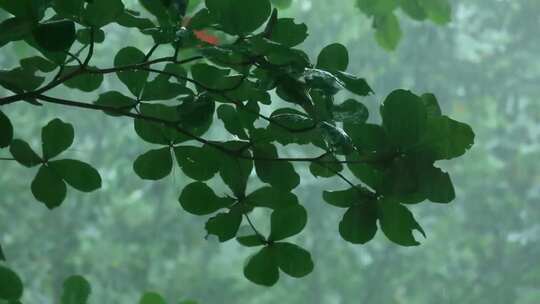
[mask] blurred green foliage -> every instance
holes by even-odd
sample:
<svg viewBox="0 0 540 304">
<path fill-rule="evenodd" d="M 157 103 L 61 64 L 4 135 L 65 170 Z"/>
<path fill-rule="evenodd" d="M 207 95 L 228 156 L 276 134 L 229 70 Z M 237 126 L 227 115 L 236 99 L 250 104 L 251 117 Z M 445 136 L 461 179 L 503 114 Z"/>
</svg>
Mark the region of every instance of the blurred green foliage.
<svg viewBox="0 0 540 304">
<path fill-rule="evenodd" d="M 471 124 L 479 137 L 477 145 L 461 164 L 442 163 L 454 175 L 458 200 L 448 208 L 413 208 L 429 236 L 421 248 L 397 248 L 379 236 L 362 247 L 345 246 L 336 236 L 340 214 L 322 202 L 322 190 L 344 188 L 339 179 L 306 181 L 295 193 L 306 205 L 311 218 L 304 233 L 293 240 L 310 251 L 317 264 L 316 272 L 300 281 L 285 279 L 271 289 L 258 288 L 246 282 L 238 271 L 247 253 L 233 245 L 219 245 L 211 238 L 204 241 L 203 222 L 179 211 L 175 203 L 179 183 L 186 183 L 184 174 L 176 171 L 164 181 L 148 185 L 133 176 L 131 162 L 146 149 L 133 144 L 136 138 L 128 120 L 104 119 L 99 113 L 86 115 L 48 106 L 37 113 L 21 107 L 5 110 L 16 127 L 18 137 L 29 138 L 32 146 L 38 146 L 40 129 L 58 115 L 76 124 L 77 146 L 64 152 L 99 166 L 106 188 L 89 196 L 72 192 L 62 207 L 52 212 L 37 207 L 27 187 L 33 173 L 8 162 L 1 162 L 6 173 L 0 176 L 2 197 L 0 237 L 11 266 L 19 272 L 26 286 L 24 302 L 50 303 L 50 298 L 61 299 L 63 279 L 75 273 L 85 274 L 93 284 L 92 302 L 136 302 L 142 290 L 157 290 L 168 299 L 197 298 L 206 303 L 234 302 L 343 303 L 355 302 L 392 303 L 536 303 L 540 297 L 538 286 L 540 275 L 535 259 L 540 253 L 538 234 L 539 210 L 534 206 L 540 194 L 538 168 L 531 163 L 539 153 L 537 127 L 540 111 L 534 100 L 539 95 L 537 55 L 539 50 L 532 31 L 539 24 L 535 14 L 540 8 L 533 0 L 520 3 L 482 1 L 476 2 L 454 1 L 453 27 L 437 28 L 404 21 L 408 37 L 394 54 L 379 51 L 367 22 L 360 26 L 361 18 L 346 5 L 300 1 L 292 6 L 289 12 L 309 25 L 311 36 L 302 46 L 315 59 L 319 50 L 336 40 L 349 47 L 350 71 L 365 75 L 379 99 L 396 87 L 437 92 L 442 109 Z M 3 48 L 2 68 L 15 68 L 18 57 L 32 54 L 27 47 L 16 43 Z M 149 40 L 135 36 L 128 43 L 120 32 L 112 31 L 106 38 L 116 45 L 148 45 Z M 95 61 L 105 64 L 112 63 L 105 43 Z M 56 92 L 68 98 L 91 96 L 58 88 Z M 263 211 L 253 218 L 270 232 L 270 223 L 264 225 L 267 214 Z M 127 94 L 116 79 L 105 79 L 104 83 Z M 379 105 L 374 96 L 364 100 L 371 112 Z M 319 21 L 331 13 L 336 17 L 327 23 Z M 296 170 L 303 177 L 309 175 L 307 168 Z M 218 139 L 222 131 L 211 131 L 211 135 Z"/>
</svg>

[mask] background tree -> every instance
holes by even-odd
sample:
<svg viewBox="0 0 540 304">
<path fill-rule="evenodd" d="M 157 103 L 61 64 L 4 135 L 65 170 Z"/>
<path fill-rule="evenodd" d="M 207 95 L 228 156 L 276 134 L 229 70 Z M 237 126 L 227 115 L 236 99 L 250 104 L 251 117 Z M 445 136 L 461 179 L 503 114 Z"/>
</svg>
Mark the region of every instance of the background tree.
<svg viewBox="0 0 540 304">
<path fill-rule="evenodd" d="M 19 269 L 26 283 L 33 280 L 25 295 L 34 299 L 41 296 L 33 290 L 40 290 L 42 298 L 50 296 L 51 288 L 46 285 L 52 282 L 58 287 L 61 283 L 57 280 L 73 273 L 86 273 L 94 284 L 94 301 L 104 301 L 113 297 L 133 301 L 143 289 L 162 290 L 171 300 L 186 295 L 211 302 L 242 297 L 247 300 L 274 301 L 287 297 L 287 301 L 300 302 L 308 295 L 321 296 L 321 302 L 347 301 L 353 297 L 370 297 L 375 302 L 405 301 L 412 298 L 430 303 L 436 294 L 444 299 L 459 299 L 459 290 L 464 296 L 470 293 L 461 287 L 473 286 L 478 297 L 487 302 L 494 299 L 487 296 L 494 291 L 490 284 L 467 284 L 452 280 L 456 272 L 444 272 L 441 267 L 463 269 L 462 280 L 466 274 L 484 273 L 483 269 L 495 269 L 485 277 L 497 285 L 497 277 L 503 277 L 496 264 L 486 266 L 482 255 L 491 242 L 480 241 L 490 233 L 474 230 L 483 222 L 476 219 L 493 201 L 485 200 L 484 189 L 490 189 L 492 182 L 486 176 L 501 176 L 485 169 L 485 155 L 491 155 L 491 148 L 478 152 L 475 162 L 470 162 L 470 157 L 464 165 L 474 164 L 478 170 L 467 170 L 467 173 L 458 167 L 451 168 L 459 174 L 458 189 L 466 199 L 478 202 L 475 210 L 464 202 L 444 211 L 442 216 L 437 208 L 420 208 L 421 222 L 427 224 L 426 230 L 431 233 L 426 245 L 417 250 L 402 251 L 387 245 L 382 237 L 361 248 L 344 246 L 335 236 L 340 215 L 334 209 L 323 204 L 309 203 L 310 220 L 306 232 L 294 241 L 311 251 L 317 263 L 317 271 L 302 282 L 285 280 L 270 290 L 258 289 L 244 283 L 238 271 L 247 253 L 231 243 L 224 247 L 203 240 L 204 232 L 200 231 L 204 223 L 178 213 L 178 206 L 166 202 L 175 201 L 179 184 L 171 179 L 157 185 L 142 184 L 137 178 L 130 179 L 130 162 L 144 150 L 133 144 L 133 133 L 126 120 L 104 126 L 102 116 L 85 115 L 83 121 L 75 111 L 70 120 L 69 113 L 59 112 L 66 121 L 77 122 L 77 142 L 88 143 L 66 152 L 95 165 L 109 159 L 109 164 L 97 168 L 110 174 L 104 184 L 111 183 L 111 191 L 107 190 L 89 196 L 70 193 L 69 202 L 52 213 L 25 207 L 20 202 L 35 203 L 28 191 L 29 176 L 24 180 L 26 170 L 16 169 L 17 165 L 3 162 L 22 178 L 4 180 L 2 184 L 10 189 L 4 210 L 6 220 L 2 222 L 3 238 L 10 264 Z M 322 49 L 321 42 L 330 43 L 339 36 L 339 41 L 351 46 L 358 38 L 366 48 L 353 48 L 358 59 L 351 68 L 377 80 L 372 84 L 375 91 L 384 96 L 392 87 L 401 86 L 423 91 L 427 89 L 442 93 L 445 100 L 473 100 L 474 95 L 459 96 L 441 75 L 441 79 L 431 77 L 433 73 L 404 73 L 415 69 L 406 68 L 409 65 L 423 67 L 410 60 L 410 53 L 404 51 L 418 52 L 416 43 L 409 46 L 403 44 L 395 55 L 382 54 L 365 43 L 371 40 L 371 33 L 364 31 L 364 34 L 350 28 L 348 23 L 333 19 L 326 28 L 317 30 L 318 21 L 312 24 L 303 14 L 317 20 L 317 12 L 327 15 L 342 8 L 325 7 L 324 3 L 304 11 L 300 2 L 293 7 L 290 14 L 299 16 L 314 26 L 319 35 L 304 45 L 309 50 Z M 39 110 L 38 126 L 30 112 L 25 112 L 23 108 L 11 107 L 8 114 L 12 120 L 29 128 L 18 129 L 18 137 L 29 138 L 56 115 L 51 108 Z M 311 183 L 300 167 L 295 167 L 303 178 L 303 186 L 295 190 L 302 203 L 321 201 L 321 190 L 343 187 L 338 178 L 328 180 L 328 185 L 320 180 L 310 188 Z M 438 56 L 414 55 L 428 60 L 426 65 L 443 75 L 455 75 L 460 82 L 471 86 L 478 85 L 468 79 L 463 79 L 463 70 L 453 71 L 451 62 L 441 62 Z M 481 113 L 485 106 L 493 106 L 495 98 L 483 96 L 484 107 L 475 102 L 442 104 L 463 119 L 474 122 L 476 116 L 466 115 L 469 106 L 476 106 Z M 526 290 L 528 292 L 520 293 L 521 301 L 534 299 L 534 275 L 527 275 L 523 285 L 505 284 L 505 290 Z M 429 283 L 445 282 L 443 296 L 440 288 L 425 289 L 426 283 L 415 286 L 411 271 L 419 268 L 419 274 L 435 276 Z M 50 248 L 52 251 L 32 258 L 41 258 L 44 266 L 41 269 L 24 262 L 29 260 L 28 243 L 36 248 Z M 440 47 L 448 52 L 447 58 L 454 58 L 454 49 L 445 48 L 448 37 L 459 36 L 470 27 L 442 31 Z M 511 256 L 521 263 L 531 260 L 532 250 L 524 250 L 522 255 Z M 515 248 L 535 248 L 534 238 L 521 239 L 526 245 Z M 429 28 L 414 26 L 407 33 L 415 29 L 425 37 L 425 32 L 436 33 Z M 464 240 L 454 244 L 456 229 L 469 229 L 458 233 Z M 14 223 L 33 222 L 37 227 L 22 228 Z M 62 92 L 67 98 L 81 98 L 80 93 Z M 529 229 L 533 212 L 520 225 Z M 496 207 L 500 215 L 520 213 Z M 108 138 L 109 129 L 119 130 L 117 138 Z M 355 266 L 362 275 L 345 276 Z M 177 242 L 155 242 L 156 235 Z M 48 268 L 55 273 L 66 271 L 54 279 L 48 275 Z M 57 247 L 56 242 L 67 238 L 73 240 Z M 346 20 L 351 13 L 343 7 L 342 16 Z M 485 126 L 480 138 L 490 138 Z M 103 138 L 99 146 L 93 146 L 94 138 Z M 61 228 L 73 229 L 81 233 L 65 233 Z M 368 106 L 375 106 L 374 97 L 368 98 Z M 124 162 L 110 151 L 120 151 Z M 534 96 L 534 91 L 523 91 L 525 96 Z M 469 193 L 476 189 L 478 195 L 475 199 Z M 475 186 L 474 180 L 490 186 Z M 468 277 L 469 282 L 477 282 L 474 275 Z M 293 297 L 290 288 L 300 289 Z M 491 14 L 490 6 L 486 5 L 486 16 Z M 521 204 L 523 208 L 529 206 L 530 199 Z M 370 293 L 364 291 L 378 289 L 383 292 Z M 470 61 L 462 67 L 470 71 Z M 54 262 L 48 256 L 61 256 Z M 514 231 L 514 220 L 507 228 Z M 499 236 L 506 243 L 506 232 Z M 526 13 L 535 7 L 521 8 Z M 102 210 L 90 204 L 102 204 Z M 116 252 L 116 258 L 104 259 Z M 426 41 L 426 51 L 433 41 Z M 159 193 L 161 200 L 150 195 Z M 513 190 L 518 182 L 508 185 Z M 534 54 L 532 47 L 523 47 Z M 536 112 L 530 109 L 526 113 L 533 115 Z M 501 196 L 495 193 L 493 197 L 502 200 Z M 158 200 L 162 209 L 155 209 Z M 484 125 L 473 124 L 477 130 Z M 455 22 L 469 23 L 468 20 L 459 20 Z M 20 189 L 25 191 L 12 192 L 11 189 Z M 535 171 L 530 170 L 528 181 Z M 527 14 L 515 18 L 526 19 Z M 264 219 L 263 213 L 255 219 Z M 71 225 L 63 225 L 62 222 L 71 222 Z M 511 243 L 501 246 L 508 249 Z M 104 55 L 104 65 L 109 59 Z M 336 255 L 342 263 L 336 263 Z M 530 267 L 531 274 L 534 273 L 534 267 Z M 471 223 L 470 228 L 462 223 Z M 127 253 L 131 258 L 123 258 Z"/>
</svg>

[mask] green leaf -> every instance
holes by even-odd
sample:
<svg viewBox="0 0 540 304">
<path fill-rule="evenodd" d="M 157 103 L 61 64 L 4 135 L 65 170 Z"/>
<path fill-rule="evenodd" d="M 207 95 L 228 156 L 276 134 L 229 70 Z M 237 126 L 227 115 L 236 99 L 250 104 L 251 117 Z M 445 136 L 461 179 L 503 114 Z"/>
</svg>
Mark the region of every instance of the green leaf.
<svg viewBox="0 0 540 304">
<path fill-rule="evenodd" d="M 333 154 L 326 154 L 325 156 L 319 159 L 319 162 L 312 162 L 309 168 L 311 173 L 316 177 L 320 177 L 327 178 L 332 177 L 336 175 L 343 170 L 343 166 Z"/>
<path fill-rule="evenodd" d="M 292 18 L 279 18 L 273 28 L 271 33 L 270 40 L 289 47 L 293 47 L 303 42 L 308 36 L 308 28 L 304 23 L 296 24 Z"/>
<path fill-rule="evenodd" d="M 19 94 L 25 91 L 31 91 L 36 89 L 44 82 L 45 78 L 40 76 L 35 76 L 35 69 L 24 69 L 19 67 L 9 71 L 0 70 L 0 85 L 5 87 L 7 89 Z M 26 99 L 31 101 L 31 98 Z"/>
<path fill-rule="evenodd" d="M 223 154 L 223 156 L 219 173 L 222 179 L 238 198 L 245 196 L 245 191 L 247 186 L 247 182 L 253 169 L 253 161 L 231 156 L 227 154 Z M 244 147 L 248 143 L 236 142 L 227 142 L 223 144 L 224 148 L 235 151 Z M 247 157 L 250 156 L 246 150 L 243 155 Z"/>
<path fill-rule="evenodd" d="M 246 198 L 246 200 L 250 205 L 260 207 L 264 207 L 272 209 L 278 209 L 290 207 L 298 204 L 298 199 L 292 192 L 283 190 L 271 187 L 262 187 L 249 194 Z"/>
<path fill-rule="evenodd" d="M 377 231 L 377 212 L 376 203 L 373 201 L 364 201 L 359 203 L 356 200 L 355 204 L 346 211 L 339 225 L 339 232 L 343 239 L 354 244 L 364 244 L 370 241 L 375 235 Z"/>
<path fill-rule="evenodd" d="M 91 286 L 85 278 L 81 276 L 76 275 L 68 278 L 64 281 L 63 286 L 63 292 L 61 300 L 61 304 L 86 304 L 88 300 L 89 296 L 91 292 Z"/>
<path fill-rule="evenodd" d="M 314 268 L 314 264 L 312 260 L 311 255 L 308 251 L 294 244 L 283 242 L 274 244 L 279 268 L 284 272 L 289 275 L 296 278 L 300 278 L 305 276 L 312 272 Z"/>
<path fill-rule="evenodd" d="M 237 136 L 241 139 L 247 140 L 249 138 L 240 119 L 239 114 L 236 109 L 232 106 L 228 105 L 222 105 L 217 109 L 218 118 L 223 121 L 224 125 L 228 132 Z"/>
<path fill-rule="evenodd" d="M 137 101 L 124 95 L 119 92 L 115 91 L 110 91 L 99 95 L 98 100 L 94 104 L 115 109 L 117 111 L 108 110 L 103 111 L 112 116 L 118 116 L 123 115 L 118 112 L 128 112 L 137 105 Z"/>
<path fill-rule="evenodd" d="M 74 129 L 72 125 L 68 123 L 63 122 L 62 120 L 57 118 L 49 122 L 46 126 L 42 128 L 41 139 L 42 137 L 42 145 L 43 159 L 48 160 L 54 158 L 67 149 L 73 144 L 74 136 Z"/>
<path fill-rule="evenodd" d="M 66 197 L 67 187 L 65 183 L 59 175 L 50 168 L 46 166 L 41 166 L 38 172 L 31 185 L 31 189 L 34 196 L 37 200 L 45 204 L 49 209 L 53 209 L 61 205 Z"/>
<path fill-rule="evenodd" d="M 389 141 L 397 147 L 402 148 L 408 148 L 417 144 L 426 129 L 427 113 L 425 106 L 420 98 L 409 91 L 401 90 L 395 90 L 385 100 L 381 108 L 381 113 L 383 121 L 383 126 L 388 136 Z"/>
<path fill-rule="evenodd" d="M 427 14 L 425 10 L 420 3 L 421 3 L 421 0 L 400 0 L 399 2 L 402 10 L 409 16 L 414 19 L 419 21 L 423 21 L 427 18 Z"/>
<path fill-rule="evenodd" d="M 29 145 L 29 144 L 22 140 L 14 139 L 10 146 L 10 153 L 14 156 L 15 160 L 24 166 L 29 167 L 33 167 L 43 162 L 42 160 L 34 151 Z"/>
<path fill-rule="evenodd" d="M 293 1 L 294 0 L 271 0 L 272 4 L 277 7 L 281 9 L 285 9 L 290 7 Z"/>
<path fill-rule="evenodd" d="M 381 227 L 382 230 L 389 240 L 397 244 L 404 246 L 416 246 L 420 244 L 415 238 L 413 234 L 413 230 L 417 230 L 425 236 L 425 233 L 422 228 L 414 218 L 411 212 L 404 206 L 395 201 L 387 199 L 383 199 L 378 201 L 379 218 Z"/>
<path fill-rule="evenodd" d="M 223 69 L 210 65 L 202 63 L 198 63 L 191 67 L 191 72 L 194 80 L 198 83 L 203 85 L 204 87 L 218 90 L 230 87 L 232 86 L 223 85 L 225 79 L 230 73 L 230 69 Z"/>
<path fill-rule="evenodd" d="M 373 16 L 386 15 L 393 12 L 396 7 L 397 7 L 398 3 L 396 0 L 357 0 L 357 4 L 360 9 L 369 16 Z"/>
<path fill-rule="evenodd" d="M 144 140 L 150 143 L 164 145 L 168 145 L 172 143 L 176 144 L 187 140 L 186 136 L 180 133 L 168 124 L 159 122 L 155 122 L 141 119 L 136 119 L 134 125 L 136 133 Z M 142 115 L 161 120 L 172 123 L 179 121 L 179 117 L 176 107 L 171 107 L 160 104 L 148 104 L 144 103 L 140 105 L 139 109 Z"/>
<path fill-rule="evenodd" d="M 225 242 L 235 237 L 240 227 L 242 220 L 242 214 L 237 210 L 232 210 L 227 213 L 220 213 L 213 217 L 209 219 L 205 226 L 208 234 L 215 235 L 218 237 L 220 242 Z"/>
<path fill-rule="evenodd" d="M 139 156 L 135 161 L 133 165 L 134 170 L 137 175 L 143 179 L 150 180 L 159 180 L 169 175 L 172 169 L 173 160 L 172 159 L 171 151 L 169 147 L 159 149 L 155 150 L 151 150 Z"/>
<path fill-rule="evenodd" d="M 346 155 L 351 153 L 354 149 L 352 141 L 348 135 L 340 128 L 330 124 L 326 122 L 319 123 L 319 128 L 328 147 L 337 153 Z"/>
<path fill-rule="evenodd" d="M 418 0 L 421 5 L 426 11 L 429 18 L 433 21 L 438 24 L 445 24 L 451 21 L 451 15 L 452 13 L 450 3 L 446 0 Z"/>
<path fill-rule="evenodd" d="M 351 154 L 346 155 L 346 159 L 350 162 L 348 166 L 352 173 L 364 183 L 371 188 L 377 191 L 383 190 L 382 189 L 384 174 L 384 168 L 378 164 L 374 163 L 358 163 L 362 161 L 365 162 L 365 158 L 364 158 L 356 152 Z"/>
<path fill-rule="evenodd" d="M 419 145 L 413 150 L 419 152 L 431 159 L 436 160 L 457 158 L 462 155 L 473 146 L 475 137 L 475 135 L 471 127 L 466 124 L 456 121 L 446 116 L 440 116 L 438 117 L 430 117 L 427 121 L 426 131 L 421 139 Z"/>
<path fill-rule="evenodd" d="M 356 186 L 356 188 L 350 188 L 346 190 L 338 191 L 323 191 L 323 198 L 327 203 L 337 207 L 344 208 L 348 208 L 358 203 L 364 203 L 368 202 L 372 200 L 372 196 L 370 195 L 369 191 L 365 189 L 360 186 Z"/>
<path fill-rule="evenodd" d="M 214 148 L 207 146 L 202 147 L 182 146 L 174 147 L 174 151 L 178 165 L 182 168 L 183 172 L 189 177 L 199 181 L 205 181 L 211 178 L 219 171 L 220 165 L 220 159 L 219 152 L 215 151 Z"/>
<path fill-rule="evenodd" d="M 124 10 L 124 6 L 121 0 L 93 0 L 87 4 L 86 9 L 83 14 L 83 20 L 90 25 L 94 27 L 99 28 L 117 20 Z"/>
<path fill-rule="evenodd" d="M 290 237 L 299 233 L 303 230 L 306 225 L 307 221 L 307 213 L 305 209 L 302 205 L 293 205 L 293 206 L 274 210 L 271 216 L 271 231 L 269 239 L 273 241 L 278 241 Z"/>
<path fill-rule="evenodd" d="M 346 101 L 338 105 L 334 105 L 332 113 L 335 120 L 345 123 L 356 124 L 363 124 L 368 120 L 369 114 L 367 107 L 363 104 L 353 99 L 347 99 Z"/>
<path fill-rule="evenodd" d="M 269 0 L 206 0 L 206 6 L 221 26 L 222 26 L 224 31 L 232 35 L 244 35 L 253 32 L 263 25 L 270 15 L 271 13 L 271 6 Z"/>
<path fill-rule="evenodd" d="M 50 21 L 40 24 L 33 29 L 32 33 L 36 42 L 45 50 L 53 52 L 61 52 L 69 50 L 76 39 L 75 24 L 73 21 L 63 20 L 57 21 Z"/>
<path fill-rule="evenodd" d="M 345 132 L 349 135 L 354 144 L 357 149 L 361 151 L 365 151 L 374 152 L 374 151 L 381 152 L 388 150 L 390 145 L 387 138 L 384 128 L 379 125 L 371 124 L 357 124 L 345 123 L 344 128 Z"/>
<path fill-rule="evenodd" d="M 420 171 L 421 179 L 420 186 L 423 190 L 429 200 L 433 202 L 440 203 L 449 203 L 455 199 L 455 191 L 449 174 L 436 167 L 429 167 L 431 168 L 426 168 Z"/>
<path fill-rule="evenodd" d="M 8 117 L 1 111 L 0 112 L 0 148 L 4 148 L 10 145 L 13 139 L 13 127 Z"/>
<path fill-rule="evenodd" d="M 262 246 L 266 244 L 266 240 L 260 235 L 256 234 L 250 226 L 246 225 L 241 227 L 238 231 L 236 239 L 238 243 L 239 243 L 243 246 L 248 247 L 255 247 Z"/>
<path fill-rule="evenodd" d="M 78 18 L 78 17 L 83 10 L 84 8 L 85 0 L 53 0 L 53 6 L 56 12 L 60 15 L 65 17 Z"/>
<path fill-rule="evenodd" d="M 53 170 L 71 186 L 76 189 L 83 192 L 91 192 L 101 188 L 102 181 L 98 171 L 89 164 L 77 160 L 69 159 L 63 159 L 49 162 L 49 167 Z"/>
<path fill-rule="evenodd" d="M 62 83 L 69 88 L 80 90 L 84 92 L 92 92 L 99 89 L 104 80 L 103 74 L 97 73 L 82 73 Z M 63 75 L 71 73 L 74 71 L 79 69 L 79 66 L 67 66 L 64 68 Z M 92 67 L 87 68 L 92 70 Z"/>
<path fill-rule="evenodd" d="M 139 97 L 141 92 L 145 85 L 147 79 L 149 75 L 149 71 L 139 70 L 135 71 L 131 70 L 129 71 L 121 71 L 116 73 L 118 77 L 126 86 L 135 97 Z M 138 49 L 134 47 L 125 47 L 118 52 L 115 57 L 114 62 L 115 67 L 121 67 L 131 65 L 138 64 L 144 61 L 146 56 L 143 52 Z"/>
<path fill-rule="evenodd" d="M 279 158 L 276 147 L 270 144 L 259 144 L 254 147 L 255 166 L 256 172 L 262 181 L 280 189 L 287 190 L 291 190 L 297 187 L 300 182 L 300 177 L 296 172 L 293 165 L 291 163 L 284 161 L 271 161 Z"/>
<path fill-rule="evenodd" d="M 344 45 L 338 43 L 334 43 L 329 45 L 322 49 L 317 59 L 317 68 L 329 71 L 344 71 L 347 69 L 349 62 L 349 57 L 347 49 Z"/>
<path fill-rule="evenodd" d="M 401 39 L 402 35 L 401 27 L 397 18 L 394 14 L 387 14 L 389 15 L 379 16 L 375 17 L 374 23 L 375 33 L 375 37 L 379 45 L 388 50 L 395 50 Z"/>
<path fill-rule="evenodd" d="M 21 298 L 23 293 L 23 285 L 21 280 L 19 276 L 15 272 L 8 268 L 4 266 L 0 265 L 0 299 L 10 301 L 15 301 Z"/>
<path fill-rule="evenodd" d="M 421 96 L 421 99 L 424 104 L 425 105 L 428 116 L 441 116 L 442 112 L 437 99 L 436 96 L 430 93 L 426 93 Z"/>
<path fill-rule="evenodd" d="M 38 70 L 42 72 L 52 72 L 57 66 L 56 64 L 46 59 L 39 56 L 32 56 L 34 57 L 30 57 L 22 59 L 21 59 L 20 63 L 21 67 L 25 70 Z"/>
<path fill-rule="evenodd" d="M 117 18 L 116 22 L 120 25 L 124 27 L 131 28 L 135 28 L 139 29 L 143 34 L 144 32 L 142 31 L 155 27 L 154 23 L 148 19 L 140 17 L 138 12 L 132 11 L 127 9 Z"/>
<path fill-rule="evenodd" d="M 141 298 L 139 302 L 139 304 L 166 304 L 166 302 L 164 298 L 160 295 L 154 292 L 146 292 Z"/>
<path fill-rule="evenodd" d="M 279 272 L 278 265 L 275 248 L 268 246 L 263 248 L 258 252 L 250 257 L 244 267 L 244 274 L 247 279 L 254 283 L 265 286 L 271 286 L 275 284 L 279 279 Z"/>
<path fill-rule="evenodd" d="M 1 244 L 0 245 L 0 261 L 6 261 L 6 258 L 3 250 Z"/>
<path fill-rule="evenodd" d="M 44 8 L 37 4 L 35 0 L 19 0 L 15 1 L 11 0 L 0 0 L 0 7 L 4 10 L 17 17 L 34 21 L 38 21 L 43 15 Z"/>
<path fill-rule="evenodd" d="M 346 89 L 351 92 L 360 96 L 367 96 L 373 92 L 373 91 L 364 78 L 359 78 L 351 74 L 343 72 L 337 71 L 335 73 L 336 77 L 342 81 Z"/>
<path fill-rule="evenodd" d="M 10 42 L 24 39 L 28 34 L 30 34 L 33 27 L 33 23 L 27 19 L 20 18 L 16 17 L 14 17 L 4 20 L 0 24 L 0 47 Z"/>
<path fill-rule="evenodd" d="M 77 41 L 82 44 L 84 45 L 88 45 L 92 43 L 92 29 L 86 28 L 77 31 L 76 35 L 77 37 Z M 96 29 L 98 30 L 94 30 L 93 42 L 96 43 L 103 43 L 105 40 L 105 32 L 100 29 Z"/>
<path fill-rule="evenodd" d="M 325 94 L 333 96 L 344 88 L 344 83 L 331 73 L 323 70 L 317 69 L 305 69 L 303 75 L 305 82 L 309 86 L 313 89 L 317 89 L 323 91 Z"/>
<path fill-rule="evenodd" d="M 186 186 L 183 190 L 179 198 L 179 201 L 183 209 L 190 213 L 197 215 L 205 215 L 213 213 L 220 209 L 230 206 L 234 201 L 230 198 L 222 198 L 217 196 L 212 189 L 202 182 L 195 182 Z"/>
<path fill-rule="evenodd" d="M 207 94 L 202 94 L 193 99 L 191 98 L 187 98 L 177 107 L 180 122 L 183 127 L 192 130 L 193 134 L 202 135 L 209 128 L 213 121 L 216 104 L 214 100 Z"/>
</svg>

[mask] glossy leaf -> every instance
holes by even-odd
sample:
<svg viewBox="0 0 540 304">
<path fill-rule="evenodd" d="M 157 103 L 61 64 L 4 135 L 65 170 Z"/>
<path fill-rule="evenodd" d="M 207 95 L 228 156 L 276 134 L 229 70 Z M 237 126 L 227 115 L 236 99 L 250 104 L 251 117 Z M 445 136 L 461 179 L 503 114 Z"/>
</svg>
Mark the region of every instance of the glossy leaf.
<svg viewBox="0 0 540 304">
<path fill-rule="evenodd" d="M 52 169 L 46 166 L 41 166 L 31 185 L 31 189 L 34 196 L 37 200 L 45 204 L 49 209 L 53 209 L 61 205 L 64 200 L 65 200 L 67 191 L 67 187 L 61 176 L 56 172 Z"/>
<path fill-rule="evenodd" d="M 332 113 L 335 120 L 345 123 L 356 124 L 362 124 L 366 122 L 369 116 L 367 107 L 363 104 L 353 99 L 347 99 L 346 101 L 338 105 L 334 105 Z"/>
<path fill-rule="evenodd" d="M 295 205 L 293 206 L 274 210 L 271 216 L 271 231 L 269 239 L 273 241 L 279 241 L 297 234 L 301 232 L 304 228 L 307 222 L 307 213 L 304 207 L 300 205 Z"/>
<path fill-rule="evenodd" d="M 345 88 L 351 92 L 360 96 L 367 96 L 373 92 L 373 91 L 366 81 L 365 79 L 357 77 L 351 74 L 343 72 L 338 71 L 334 73 L 343 83 Z"/>
<path fill-rule="evenodd" d="M 134 170 L 137 175 L 143 179 L 150 180 L 158 180 L 163 178 L 169 175 L 172 169 L 173 162 L 170 147 L 166 147 L 161 149 L 151 150 L 139 156 L 135 161 L 133 165 Z"/>
<path fill-rule="evenodd" d="M 102 180 L 97 170 L 88 164 L 77 160 L 69 159 L 63 159 L 49 162 L 50 168 L 66 182 L 71 186 L 76 189 L 83 192 L 91 192 L 101 188 Z"/>
<path fill-rule="evenodd" d="M 43 155 L 44 159 L 51 159 L 57 156 L 61 153 L 67 149 L 73 144 L 74 136 L 74 129 L 72 125 L 68 123 L 66 123 L 59 119 L 54 119 L 47 124 L 42 130 L 41 139 L 42 137 L 42 147 Z"/>
</svg>

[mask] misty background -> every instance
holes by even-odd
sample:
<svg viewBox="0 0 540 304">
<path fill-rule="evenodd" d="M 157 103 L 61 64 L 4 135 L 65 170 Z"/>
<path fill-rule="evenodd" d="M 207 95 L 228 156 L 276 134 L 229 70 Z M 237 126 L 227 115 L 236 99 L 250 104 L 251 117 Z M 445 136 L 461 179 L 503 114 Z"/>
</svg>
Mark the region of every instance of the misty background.
<svg viewBox="0 0 540 304">
<path fill-rule="evenodd" d="M 103 188 L 88 195 L 70 189 L 67 200 L 52 212 L 33 198 L 29 187 L 35 171 L 9 161 L 0 161 L 0 239 L 11 267 L 19 273 L 26 285 L 24 303 L 53 304 L 59 297 L 63 280 L 74 273 L 84 275 L 92 284 L 91 303 L 136 303 L 144 291 L 155 291 L 164 295 L 170 303 L 187 298 L 210 304 L 217 303 L 410 304 L 452 303 L 527 304 L 540 303 L 540 165 L 540 58 L 540 0 L 452 0 L 453 20 L 448 26 L 437 26 L 429 22 L 418 23 L 400 15 L 403 39 L 395 52 L 386 52 L 375 41 L 370 20 L 354 7 L 354 1 L 297 0 L 292 7 L 280 13 L 308 25 L 311 35 L 301 47 L 314 59 L 325 45 L 336 42 L 346 45 L 350 53 L 349 72 L 365 77 L 377 94 L 361 100 L 369 107 L 372 121 L 379 121 L 378 107 L 388 93 L 397 88 L 409 89 L 418 94 L 432 92 L 437 96 L 445 113 L 472 126 L 476 134 L 476 144 L 464 157 L 439 164 L 451 173 L 458 199 L 448 205 L 424 203 L 412 207 L 414 214 L 429 236 L 418 247 L 404 248 L 393 244 L 380 233 L 368 244 L 360 246 L 347 243 L 338 235 L 338 223 L 344 211 L 327 205 L 322 199 L 322 190 L 343 190 L 348 186 L 337 178 L 315 179 L 308 173 L 306 164 L 294 164 L 302 179 L 301 185 L 294 191 L 309 212 L 308 227 L 294 241 L 309 250 L 315 262 L 315 271 L 306 278 L 295 279 L 285 276 L 272 288 L 258 287 L 243 277 L 242 269 L 245 259 L 256 250 L 243 247 L 233 240 L 223 244 L 205 237 L 204 224 L 207 218 L 193 216 L 182 210 L 178 202 L 181 188 L 190 182 L 177 167 L 171 176 L 159 182 L 142 181 L 132 170 L 133 160 L 151 147 L 136 137 L 131 119 L 110 117 L 98 112 L 47 105 L 39 108 L 25 103 L 2 107 L 14 124 L 17 138 L 28 140 L 34 148 L 39 148 L 40 130 L 51 118 L 59 117 L 75 126 L 76 142 L 65 155 L 90 163 L 98 169 L 103 179 Z M 113 54 L 125 46 L 136 46 L 146 51 L 153 44 L 148 37 L 110 25 L 106 28 L 107 40 L 98 46 L 93 63 L 101 67 L 112 66 Z M 13 43 L 0 49 L 0 69 L 9 69 L 18 65 L 18 60 L 36 53 L 21 43 Z M 50 94 L 91 103 L 98 97 L 96 92 L 89 94 L 60 87 Z M 127 91 L 115 76 L 108 76 L 99 91 Z M 219 136 L 222 129 L 218 125 L 209 136 Z M 137 8 L 136 1 L 124 1 L 128 7 Z M 8 150 L 0 150 L 0 157 L 9 157 Z M 255 218 L 264 227 L 265 217 Z"/>
</svg>

